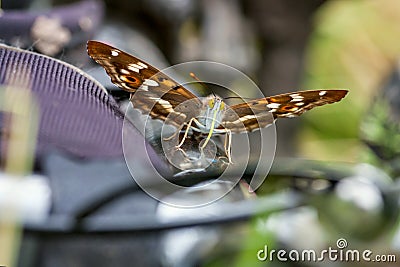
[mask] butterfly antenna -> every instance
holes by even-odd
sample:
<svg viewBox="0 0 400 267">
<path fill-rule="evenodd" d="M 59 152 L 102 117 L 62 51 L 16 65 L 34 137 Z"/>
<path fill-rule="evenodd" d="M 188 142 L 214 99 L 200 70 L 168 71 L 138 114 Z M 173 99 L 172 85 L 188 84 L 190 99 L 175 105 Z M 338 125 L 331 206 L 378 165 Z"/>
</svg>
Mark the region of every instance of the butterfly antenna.
<svg viewBox="0 0 400 267">
<path fill-rule="evenodd" d="M 251 100 L 254 98 L 249 98 L 237 96 L 227 96 L 229 97 L 224 97 L 223 100 L 232 99 L 249 100 Z"/>
<path fill-rule="evenodd" d="M 190 72 L 190 76 L 199 83 L 205 88 L 209 90 L 207 91 L 212 91 L 210 92 L 214 95 L 212 96 L 216 96 L 212 89 L 206 84 L 202 81 L 192 72 Z"/>
</svg>

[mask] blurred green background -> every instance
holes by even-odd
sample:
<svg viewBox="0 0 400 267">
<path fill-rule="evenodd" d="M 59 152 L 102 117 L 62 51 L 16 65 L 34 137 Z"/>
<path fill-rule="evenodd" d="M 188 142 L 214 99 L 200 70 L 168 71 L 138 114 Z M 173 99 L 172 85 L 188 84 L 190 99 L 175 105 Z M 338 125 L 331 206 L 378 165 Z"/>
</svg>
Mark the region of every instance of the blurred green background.
<svg viewBox="0 0 400 267">
<path fill-rule="evenodd" d="M 371 109 L 373 98 L 378 95 L 397 64 L 400 50 L 399 42 L 400 2 L 391 0 L 381 1 L 327 1 L 316 13 L 313 19 L 315 27 L 307 49 L 305 68 L 306 72 L 303 78 L 303 88 L 326 88 L 337 87 L 350 89 L 350 93 L 340 105 L 334 105 L 322 110 L 308 114 L 304 118 L 305 123 L 299 136 L 300 154 L 308 158 L 342 161 L 358 161 L 364 148 L 359 141 L 360 122 Z"/>
</svg>

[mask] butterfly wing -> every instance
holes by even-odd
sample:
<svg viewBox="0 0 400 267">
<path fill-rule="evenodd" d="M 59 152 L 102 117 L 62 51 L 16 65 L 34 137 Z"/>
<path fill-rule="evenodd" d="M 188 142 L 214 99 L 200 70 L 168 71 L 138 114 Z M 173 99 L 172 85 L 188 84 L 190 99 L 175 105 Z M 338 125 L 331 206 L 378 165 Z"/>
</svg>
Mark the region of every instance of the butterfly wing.
<svg viewBox="0 0 400 267">
<path fill-rule="evenodd" d="M 306 111 L 318 106 L 338 102 L 347 94 L 348 90 L 310 90 L 308 91 L 301 91 L 277 95 L 269 97 L 248 101 L 248 102 L 235 105 L 228 109 L 223 118 L 221 126 L 234 132 L 250 132 L 260 128 L 263 128 L 273 123 L 276 118 L 287 118 L 299 116 Z"/>
<path fill-rule="evenodd" d="M 131 100 L 135 108 L 139 109 L 145 114 L 149 114 L 152 118 L 164 120 L 164 122 L 169 115 L 168 122 L 178 127 L 183 123 L 198 115 L 202 106 L 202 102 L 192 93 L 171 78 L 160 71 L 156 68 L 129 54 L 121 50 L 98 41 L 88 41 L 87 46 L 88 55 L 104 68 L 110 77 L 112 82 L 122 89 L 132 93 Z"/>
</svg>

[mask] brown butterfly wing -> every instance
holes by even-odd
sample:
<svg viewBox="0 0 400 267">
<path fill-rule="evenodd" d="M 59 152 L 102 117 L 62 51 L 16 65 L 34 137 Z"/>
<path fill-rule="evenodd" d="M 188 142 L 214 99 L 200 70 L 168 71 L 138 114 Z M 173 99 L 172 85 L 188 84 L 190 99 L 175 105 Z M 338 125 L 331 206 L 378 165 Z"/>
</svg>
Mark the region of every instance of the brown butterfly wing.
<svg viewBox="0 0 400 267">
<path fill-rule="evenodd" d="M 219 128 L 224 128 L 229 130 L 235 133 L 250 132 L 267 126 L 274 122 L 275 118 L 272 114 L 268 112 L 268 109 L 265 104 L 265 99 L 259 99 L 232 106 L 228 109 L 226 111 L 222 120 L 222 122 Z"/>
<path fill-rule="evenodd" d="M 277 95 L 269 97 L 254 100 L 232 106 L 225 114 L 222 122 L 222 126 L 234 132 L 250 132 L 260 128 L 263 128 L 271 124 L 277 118 L 287 118 L 299 116 L 306 111 L 318 106 L 338 102 L 347 94 L 348 90 L 311 90 L 307 91 L 301 91 Z"/>
<path fill-rule="evenodd" d="M 88 41 L 87 46 L 88 55 L 104 68 L 114 84 L 125 90 L 134 94 L 131 98 L 134 107 L 141 110 L 144 114 L 149 114 L 152 118 L 164 120 L 171 114 L 170 119 L 175 118 L 181 118 L 177 121 L 173 120 L 169 122 L 178 126 L 183 123 L 198 115 L 202 106 L 202 102 L 195 95 L 168 76 L 149 64 L 119 49 L 97 41 Z M 186 105 L 179 105 L 190 99 Z"/>
</svg>

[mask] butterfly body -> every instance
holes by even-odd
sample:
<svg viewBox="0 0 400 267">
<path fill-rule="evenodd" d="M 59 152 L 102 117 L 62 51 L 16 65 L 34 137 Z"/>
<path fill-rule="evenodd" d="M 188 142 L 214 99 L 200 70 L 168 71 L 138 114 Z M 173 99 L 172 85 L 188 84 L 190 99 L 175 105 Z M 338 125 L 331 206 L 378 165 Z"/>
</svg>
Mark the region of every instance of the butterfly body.
<svg viewBox="0 0 400 267">
<path fill-rule="evenodd" d="M 203 107 L 197 119 L 196 126 L 198 126 L 198 131 L 207 134 L 211 131 L 213 131 L 218 128 L 221 124 L 225 110 L 225 104 L 219 96 L 211 95 L 203 99 Z"/>
<path fill-rule="evenodd" d="M 271 124 L 278 118 L 289 118 L 298 116 L 315 107 L 340 101 L 347 94 L 347 90 L 336 89 L 332 90 L 324 89 L 292 92 L 248 101 L 231 106 L 224 103 L 223 99 L 215 95 L 211 95 L 205 99 L 201 99 L 165 74 L 149 64 L 119 49 L 97 41 L 88 41 L 88 54 L 98 63 L 103 66 L 114 84 L 131 93 L 131 102 L 135 108 L 155 119 L 161 120 L 165 123 L 176 127 L 178 133 L 184 130 L 184 138 L 177 147 L 180 147 L 191 130 L 207 135 L 206 140 L 200 148 L 204 148 L 213 134 L 228 134 L 225 149 L 229 158 L 230 140 L 231 133 L 238 133 L 251 132 L 266 127 Z"/>
</svg>

